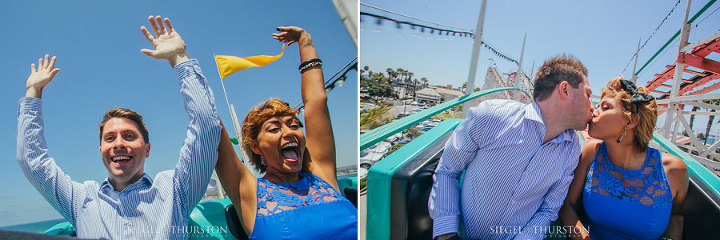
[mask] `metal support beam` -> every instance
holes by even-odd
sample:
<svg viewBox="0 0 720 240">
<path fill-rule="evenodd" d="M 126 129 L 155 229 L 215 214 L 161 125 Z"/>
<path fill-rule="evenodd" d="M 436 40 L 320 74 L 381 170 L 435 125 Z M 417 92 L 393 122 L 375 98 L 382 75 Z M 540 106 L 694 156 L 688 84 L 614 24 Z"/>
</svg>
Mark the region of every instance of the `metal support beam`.
<svg viewBox="0 0 720 240">
<path fill-rule="evenodd" d="M 716 116 L 720 116 L 720 112 L 708 112 L 688 111 L 684 111 L 681 113 L 685 114 L 694 115 L 701 115 L 708 116 L 712 115 Z"/>
<path fill-rule="evenodd" d="M 685 52 L 703 44 L 707 43 L 717 38 L 720 38 L 720 32 L 717 32 L 700 40 L 694 43 L 690 44 L 686 46 L 681 49 L 681 52 Z"/>
<path fill-rule="evenodd" d="M 669 92 L 664 92 L 652 89 L 649 91 L 653 92 L 665 95 L 669 94 Z"/>
<path fill-rule="evenodd" d="M 678 127 L 680 124 L 678 123 L 679 119 L 678 118 L 674 118 L 676 119 L 673 119 L 674 125 L 673 131 L 671 137 L 672 135 L 671 142 L 676 145 L 677 145 L 677 137 Z M 676 108 L 674 104 L 672 107 L 672 108 Z"/>
<path fill-rule="evenodd" d="M 678 57 L 678 62 L 694 67 L 701 69 L 718 74 L 720 74 L 720 62 L 715 61 L 710 59 L 706 59 L 706 58 L 690 54 L 680 53 Z"/>
<path fill-rule="evenodd" d="M 690 25 L 688 22 L 688 18 L 691 4 L 692 0 L 688 0 L 687 3 L 685 13 L 682 22 L 681 37 L 679 41 L 678 48 L 678 55 L 682 53 L 682 49 L 688 44 L 687 42 L 689 35 Z M 682 73 L 685 68 L 684 64 L 676 61 L 675 68 L 675 72 L 673 78 L 673 85 L 669 98 L 670 99 L 677 98 L 680 87 L 680 83 L 682 79 Z M 668 110 L 666 113 L 666 117 L 664 129 L 665 137 L 668 137 L 669 131 L 675 115 L 677 104 L 672 103 L 668 105 Z M 673 137 L 672 142 L 675 143 L 674 138 L 676 137 Z M 675 135 L 676 131 L 672 133 Z"/>
<path fill-rule="evenodd" d="M 522 66 L 524 54 L 524 50 L 526 41 L 527 33 L 524 34 L 523 43 L 521 49 L 521 53 L 518 65 L 518 70 L 515 77 L 515 82 L 514 87 L 519 87 L 521 83 L 522 73 Z"/>
<path fill-rule="evenodd" d="M 475 36 L 472 53 L 470 66 L 468 79 L 466 84 L 465 95 L 469 95 L 474 92 L 475 84 L 475 79 L 477 68 L 479 54 L 481 47 L 482 41 L 483 25 L 485 13 L 486 5 L 487 0 L 482 0 L 479 18 L 477 23 Z M 470 108 L 475 106 L 474 101 L 469 101 L 463 105 L 463 117 L 466 117 L 469 109 Z"/>
<path fill-rule="evenodd" d="M 639 55 L 640 44 L 641 42 L 641 37 L 638 42 L 638 44 L 637 49 L 635 55 L 635 59 L 632 74 L 632 78 L 631 78 L 633 83 L 636 83 L 637 76 L 636 72 L 636 68 Z"/>
<path fill-rule="evenodd" d="M 688 123 L 685 119 L 683 115 L 678 115 L 678 119 L 683 126 L 686 132 L 688 132 L 689 137 L 694 147 L 697 152 L 702 152 L 706 149 L 704 149 L 704 144 L 700 143 L 700 142 L 694 134 L 693 130 L 690 127 Z"/>
<path fill-rule="evenodd" d="M 682 104 L 685 104 L 700 107 L 702 108 L 713 109 L 720 111 L 720 106 L 712 104 L 708 104 L 703 102 L 697 101 L 683 101 Z"/>
<path fill-rule="evenodd" d="M 720 89 L 720 83 L 716 83 L 708 87 L 706 87 L 704 88 L 691 93 L 689 94 L 692 95 L 696 95 L 705 94 L 714 91 L 718 89 Z M 719 75 L 718 77 L 720 77 Z"/>
<path fill-rule="evenodd" d="M 717 141 L 706 150 L 699 154 L 700 156 L 710 158 L 710 154 L 715 152 L 714 151 L 720 146 L 720 141 Z"/>
<path fill-rule="evenodd" d="M 716 99 L 720 98 L 720 93 L 716 93 L 712 94 L 697 95 L 683 96 L 675 96 L 677 97 L 671 99 L 667 99 L 657 100 L 657 104 L 661 104 L 674 103 L 689 101 L 695 100 Z"/>
</svg>

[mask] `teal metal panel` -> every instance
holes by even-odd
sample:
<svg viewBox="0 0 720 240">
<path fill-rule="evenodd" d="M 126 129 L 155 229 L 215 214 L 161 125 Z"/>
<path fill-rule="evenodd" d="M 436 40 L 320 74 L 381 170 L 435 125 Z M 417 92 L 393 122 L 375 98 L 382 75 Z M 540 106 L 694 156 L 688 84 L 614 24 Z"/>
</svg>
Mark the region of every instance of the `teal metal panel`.
<svg viewBox="0 0 720 240">
<path fill-rule="evenodd" d="M 337 179 L 340 193 L 343 194 L 345 193 L 343 192 L 346 187 L 358 187 L 358 178 L 356 174 L 352 174 L 354 175 L 347 176 L 340 178 Z"/>
<path fill-rule="evenodd" d="M 198 233 L 192 233 L 189 235 L 189 239 L 215 239 L 219 240 L 226 239 L 236 239 L 230 232 L 228 228 L 226 218 L 224 213 L 226 207 L 233 203 L 229 198 L 220 199 L 207 201 L 197 204 L 190 214 L 190 218 L 187 226 L 191 229 L 200 227 L 206 232 Z"/>
<path fill-rule="evenodd" d="M 720 178 L 701 164 L 694 159 L 688 154 L 680 149 L 669 141 L 660 134 L 654 131 L 653 136 L 654 140 L 666 150 L 670 153 L 682 159 L 687 165 L 689 174 L 698 177 L 704 183 L 718 196 L 720 196 Z"/>
<path fill-rule="evenodd" d="M 44 232 L 44 234 L 55 235 L 67 236 L 71 236 L 76 233 L 75 232 L 75 228 L 68 222 L 61 222 L 51 227 Z"/>
<path fill-rule="evenodd" d="M 460 123 L 463 119 L 447 119 L 382 160 L 373 165 L 370 169 L 367 178 L 367 206 L 365 210 L 367 211 L 366 238 L 381 240 L 390 238 L 390 200 L 391 182 L 393 174 L 407 162 L 447 133 L 454 130 Z"/>
<path fill-rule="evenodd" d="M 519 88 L 511 87 L 507 87 L 503 88 L 498 88 L 479 91 L 474 93 L 450 100 L 412 115 L 399 119 L 387 124 L 364 133 L 360 137 L 360 149 L 363 150 L 385 139 L 394 134 L 421 122 L 424 120 L 453 107 L 484 95 L 500 91 L 517 90 L 530 97 L 528 93 Z"/>
</svg>

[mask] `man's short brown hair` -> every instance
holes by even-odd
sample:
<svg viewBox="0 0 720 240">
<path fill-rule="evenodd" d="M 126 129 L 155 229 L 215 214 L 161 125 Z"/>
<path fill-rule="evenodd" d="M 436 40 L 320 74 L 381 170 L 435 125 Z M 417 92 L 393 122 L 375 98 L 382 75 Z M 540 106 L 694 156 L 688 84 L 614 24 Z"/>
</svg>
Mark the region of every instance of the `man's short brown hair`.
<svg viewBox="0 0 720 240">
<path fill-rule="evenodd" d="M 102 137 L 104 126 L 110 119 L 118 117 L 119 118 L 124 118 L 128 119 L 132 121 L 137 125 L 138 129 L 142 135 L 145 142 L 149 144 L 149 134 L 146 126 L 142 119 L 142 116 L 138 113 L 129 109 L 114 107 L 106 112 L 104 116 L 102 121 L 99 126 L 100 134 L 100 138 L 102 142 Z"/>
<path fill-rule="evenodd" d="M 576 57 L 564 54 L 545 61 L 543 65 L 538 70 L 535 76 L 533 98 L 536 101 L 541 101 L 546 99 L 550 96 L 557 85 L 563 81 L 567 81 L 573 88 L 578 88 L 578 85 L 583 81 L 583 77 L 587 77 L 587 69 Z"/>
</svg>

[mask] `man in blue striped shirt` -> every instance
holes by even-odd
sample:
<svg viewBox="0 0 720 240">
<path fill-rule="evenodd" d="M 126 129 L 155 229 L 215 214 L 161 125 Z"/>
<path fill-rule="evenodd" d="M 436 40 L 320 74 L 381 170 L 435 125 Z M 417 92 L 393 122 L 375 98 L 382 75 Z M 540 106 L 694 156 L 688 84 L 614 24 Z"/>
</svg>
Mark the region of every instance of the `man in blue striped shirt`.
<svg viewBox="0 0 720 240">
<path fill-rule="evenodd" d="M 189 214 L 204 194 L 218 156 L 218 146 L 221 128 L 212 93 L 195 59 L 189 59 L 184 42 L 173 28 L 168 18 L 164 18 L 165 27 L 160 16 L 149 18 L 156 38 L 143 26 L 141 30 L 147 39 L 155 46 L 155 50 L 145 49 L 140 51 L 154 58 L 168 60 L 173 67 L 179 80 L 180 89 L 190 121 L 185 142 L 180 151 L 180 159 L 175 169 L 158 173 L 154 179 L 144 172 L 144 161 L 149 156 L 150 146 L 149 137 L 141 116 L 128 109 L 114 108 L 107 112 L 100 126 L 100 149 L 102 160 L 110 176 L 100 183 L 94 181 L 76 182 L 63 172 L 49 155 L 43 130 L 41 92 L 60 69 L 54 68 L 56 58 L 40 60 L 37 67 L 32 63 L 30 76 L 27 81 L 26 96 L 20 99 L 18 118 L 17 147 L 17 160 L 29 181 L 57 211 L 75 227 L 78 237 L 86 238 L 133 239 L 186 239 L 189 235 L 206 231 L 187 228 Z"/>
<path fill-rule="evenodd" d="M 563 55 L 547 60 L 535 75 L 534 102 L 526 105 L 515 101 L 505 100 L 491 100 L 483 102 L 469 111 L 466 119 L 457 128 L 447 143 L 435 172 L 432 190 L 428 205 L 433 222 L 433 237 L 439 239 L 459 238 L 468 239 L 542 239 L 551 222 L 555 220 L 568 190 L 580 153 L 579 137 L 572 129 L 583 130 L 592 118 L 592 108 L 589 99 L 591 92 L 587 78 L 587 71 L 583 64 L 574 57 Z"/>
</svg>

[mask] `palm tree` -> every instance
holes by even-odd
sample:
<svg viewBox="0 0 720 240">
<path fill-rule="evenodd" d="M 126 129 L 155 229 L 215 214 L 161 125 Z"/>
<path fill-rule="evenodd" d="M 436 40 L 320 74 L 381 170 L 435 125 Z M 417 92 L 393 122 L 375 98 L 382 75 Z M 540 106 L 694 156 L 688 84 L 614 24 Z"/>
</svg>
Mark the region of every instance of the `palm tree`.
<svg viewBox="0 0 720 240">
<path fill-rule="evenodd" d="M 395 71 L 397 75 L 397 80 L 396 78 L 397 84 L 403 84 L 403 80 L 405 76 L 406 72 L 407 71 L 401 68 L 397 68 Z"/>
<path fill-rule="evenodd" d="M 364 69 L 361 69 L 361 76 L 362 74 L 362 73 L 367 72 L 369 72 L 370 68 L 369 69 L 369 65 L 368 67 L 367 65 L 362 68 Z M 371 73 L 369 73 L 368 76 L 369 77 L 370 77 Z"/>
<path fill-rule="evenodd" d="M 387 68 L 386 71 L 388 75 L 389 80 L 392 82 L 394 82 L 394 79 L 397 74 L 396 71 L 391 68 Z"/>
<path fill-rule="evenodd" d="M 418 86 L 420 81 L 416 78 L 413 81 L 413 95 L 415 95 L 415 93 L 418 89 Z"/>
<path fill-rule="evenodd" d="M 704 136 L 706 136 L 704 143 L 705 144 L 707 144 L 707 139 L 709 136 L 710 131 L 712 126 L 712 122 L 714 121 L 715 115 L 710 115 L 708 120 L 706 130 Z M 709 99 L 707 100 L 702 101 L 707 104 L 720 105 L 720 99 Z M 711 109 L 711 113 L 713 113 L 717 111 L 715 109 Z"/>
<path fill-rule="evenodd" d="M 696 115 L 694 114 L 690 116 L 690 128 L 692 131 L 693 127 L 695 118 Z M 694 105 L 691 111 L 691 112 L 695 112 L 701 108 L 696 106 L 695 106 Z"/>
<path fill-rule="evenodd" d="M 407 97 L 408 87 L 408 86 L 412 84 L 413 83 L 412 78 L 414 74 L 414 73 L 407 71 L 406 72 L 406 77 L 407 75 L 405 88 L 406 94 Z M 414 95 L 414 89 L 411 89 L 411 91 Z"/>
<path fill-rule="evenodd" d="M 372 79 L 375 80 L 378 85 L 381 84 L 385 84 L 388 80 L 388 78 L 382 73 L 374 73 Z"/>
<path fill-rule="evenodd" d="M 427 87 L 428 85 L 429 80 L 426 78 L 424 77 L 420 79 L 424 84 L 424 87 Z"/>
<path fill-rule="evenodd" d="M 401 68 L 397 68 L 395 71 L 398 76 L 398 77 L 396 80 L 396 86 L 404 85 L 405 79 L 405 78 L 407 71 Z M 407 93 L 407 91 L 405 87 L 406 86 L 403 86 L 405 90 L 403 92 L 403 96 L 404 98 Z"/>
</svg>

